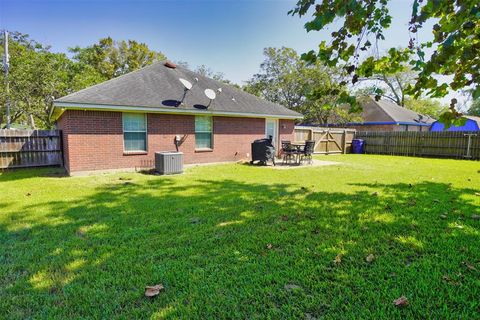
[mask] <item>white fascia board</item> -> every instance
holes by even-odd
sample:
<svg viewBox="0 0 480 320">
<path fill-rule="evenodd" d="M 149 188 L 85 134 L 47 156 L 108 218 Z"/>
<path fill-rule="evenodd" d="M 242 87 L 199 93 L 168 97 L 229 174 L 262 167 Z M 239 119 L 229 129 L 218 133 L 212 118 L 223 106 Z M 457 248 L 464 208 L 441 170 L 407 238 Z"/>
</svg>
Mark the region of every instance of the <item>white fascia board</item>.
<svg viewBox="0 0 480 320">
<path fill-rule="evenodd" d="M 63 102 L 54 102 L 53 104 L 55 108 L 61 109 L 84 110 L 118 111 L 131 112 L 161 113 L 166 114 L 178 114 L 201 115 L 224 116 L 238 117 L 259 118 L 293 119 L 301 119 L 304 117 L 281 115 L 261 114 L 234 112 L 227 112 L 203 110 L 196 111 L 192 110 L 177 109 L 173 110 L 155 108 L 151 107 L 123 106 L 79 103 Z M 63 111 L 59 113 L 59 115 L 64 112 Z"/>
</svg>

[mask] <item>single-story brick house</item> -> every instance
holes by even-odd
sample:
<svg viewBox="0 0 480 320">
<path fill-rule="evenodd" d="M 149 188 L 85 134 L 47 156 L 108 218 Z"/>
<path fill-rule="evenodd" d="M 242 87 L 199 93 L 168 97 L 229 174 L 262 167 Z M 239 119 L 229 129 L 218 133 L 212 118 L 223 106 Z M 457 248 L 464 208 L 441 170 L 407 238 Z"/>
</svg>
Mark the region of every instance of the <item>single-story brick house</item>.
<svg viewBox="0 0 480 320">
<path fill-rule="evenodd" d="M 347 127 L 356 129 L 358 131 L 429 131 L 430 126 L 436 120 L 426 115 L 423 115 L 398 105 L 395 103 L 384 98 L 377 101 L 372 97 L 370 97 L 363 102 L 362 105 L 361 122 L 352 122 L 341 125 Z"/>
<path fill-rule="evenodd" d="M 303 116 L 278 104 L 266 101 L 224 83 L 213 80 L 171 63 L 158 62 L 141 69 L 79 91 L 54 101 L 54 109 L 53 116 L 56 120 L 58 129 L 62 130 L 65 168 L 71 174 L 88 171 L 103 170 L 131 169 L 153 165 L 154 153 L 160 151 L 171 151 L 176 149 L 175 140 L 178 140 L 179 150 L 184 153 L 185 164 L 232 161 L 250 158 L 250 143 L 256 139 L 272 136 L 276 145 L 281 140 L 294 140 L 294 122 Z M 211 101 L 205 94 L 205 89 L 213 89 L 217 97 Z M 194 86 L 187 91 L 184 81 L 184 79 Z"/>
</svg>

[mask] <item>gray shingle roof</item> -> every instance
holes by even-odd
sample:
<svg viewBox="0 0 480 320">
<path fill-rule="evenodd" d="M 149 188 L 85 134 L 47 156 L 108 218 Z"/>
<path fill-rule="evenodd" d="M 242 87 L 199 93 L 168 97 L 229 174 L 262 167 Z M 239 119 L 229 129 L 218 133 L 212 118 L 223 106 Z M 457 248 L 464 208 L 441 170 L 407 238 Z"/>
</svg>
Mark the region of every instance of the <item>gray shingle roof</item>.
<svg viewBox="0 0 480 320">
<path fill-rule="evenodd" d="M 388 122 L 388 121 L 401 123 L 422 124 L 431 124 L 436 120 L 426 115 L 423 115 L 413 111 L 400 106 L 384 98 L 376 102 L 372 97 L 368 102 L 363 104 L 363 108 L 362 117 L 364 118 L 364 122 Z"/>
<path fill-rule="evenodd" d="M 226 114 L 231 113 L 293 118 L 301 118 L 302 115 L 277 104 L 262 99 L 231 86 L 195 73 L 179 65 L 174 69 L 165 66 L 163 62 L 158 62 L 138 70 L 79 91 L 58 99 L 53 103 L 57 107 L 68 107 L 68 103 L 75 105 L 85 104 L 90 105 L 122 106 L 152 108 L 152 111 L 179 112 L 201 112 L 207 110 L 212 113 L 219 113 Z M 194 86 L 186 94 L 182 104 L 179 104 L 184 94 L 184 88 L 178 78 L 183 78 L 191 82 Z M 215 90 L 217 98 L 209 105 L 209 100 L 203 92 L 208 88 Z M 198 77 L 198 82 L 194 79 Z M 217 91 L 221 87 L 221 92 Z"/>
</svg>

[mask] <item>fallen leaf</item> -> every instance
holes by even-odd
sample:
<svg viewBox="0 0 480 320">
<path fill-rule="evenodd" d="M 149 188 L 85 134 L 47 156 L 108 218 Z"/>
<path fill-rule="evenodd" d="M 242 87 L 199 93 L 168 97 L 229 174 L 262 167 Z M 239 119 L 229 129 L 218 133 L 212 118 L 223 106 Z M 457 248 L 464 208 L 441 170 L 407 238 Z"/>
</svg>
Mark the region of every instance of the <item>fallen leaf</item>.
<svg viewBox="0 0 480 320">
<path fill-rule="evenodd" d="M 404 296 L 401 296 L 401 297 L 394 300 L 393 303 L 395 306 L 400 307 L 404 307 L 408 305 L 409 303 L 408 299 Z"/>
<path fill-rule="evenodd" d="M 76 233 L 78 237 L 82 238 L 85 237 L 86 231 L 85 233 L 85 229 L 81 228 L 79 228 Z"/>
<path fill-rule="evenodd" d="M 343 261 L 342 260 L 343 254 L 339 253 L 340 254 L 337 254 L 333 262 L 338 265 L 339 264 Z"/>
<path fill-rule="evenodd" d="M 480 192 L 476 192 L 475 194 L 476 196 L 480 196 Z"/>
<path fill-rule="evenodd" d="M 201 222 L 201 219 L 198 217 L 194 217 L 190 219 L 190 222 L 193 224 L 197 224 Z"/>
<path fill-rule="evenodd" d="M 450 276 L 446 275 L 443 275 L 442 278 L 444 281 L 450 284 L 455 285 L 459 285 L 459 282 L 453 280 Z"/>
<path fill-rule="evenodd" d="M 443 214 L 439 216 L 441 217 L 439 218 L 443 219 L 447 219 L 447 215 L 445 214 Z"/>
<path fill-rule="evenodd" d="M 316 320 L 317 318 L 313 316 L 313 315 L 309 313 L 305 313 L 305 320 Z"/>
<path fill-rule="evenodd" d="M 469 270 L 476 271 L 477 269 L 471 264 L 469 262 L 463 261 L 462 264 L 466 266 Z"/>
<path fill-rule="evenodd" d="M 369 254 L 366 258 L 365 260 L 369 263 L 373 262 L 375 260 L 375 256 L 373 254 Z"/>
<path fill-rule="evenodd" d="M 267 244 L 266 248 L 268 249 L 272 249 L 273 245 L 269 243 L 270 244 Z"/>
<path fill-rule="evenodd" d="M 31 196 L 31 193 L 27 193 L 26 196 Z"/>
<path fill-rule="evenodd" d="M 299 290 L 303 288 L 298 285 L 294 284 L 288 284 L 284 286 L 284 289 L 288 291 L 290 291 Z"/>
<path fill-rule="evenodd" d="M 165 289 L 163 285 L 164 284 L 158 284 L 154 286 L 146 286 L 145 289 L 145 296 L 148 297 L 152 297 L 156 296 L 162 291 Z"/>
</svg>

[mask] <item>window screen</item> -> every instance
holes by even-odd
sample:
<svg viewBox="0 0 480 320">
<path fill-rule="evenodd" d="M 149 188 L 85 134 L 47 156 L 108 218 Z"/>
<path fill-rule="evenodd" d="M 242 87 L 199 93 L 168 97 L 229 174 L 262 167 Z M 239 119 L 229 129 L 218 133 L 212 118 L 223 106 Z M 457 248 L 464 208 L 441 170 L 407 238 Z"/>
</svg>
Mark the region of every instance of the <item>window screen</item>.
<svg viewBox="0 0 480 320">
<path fill-rule="evenodd" d="M 147 151 L 147 139 L 146 118 L 146 114 L 130 113 L 124 113 L 123 116 L 124 147 L 124 151 Z"/>
<path fill-rule="evenodd" d="M 212 149 L 212 117 L 208 116 L 195 116 L 195 145 L 196 149 Z"/>
</svg>

